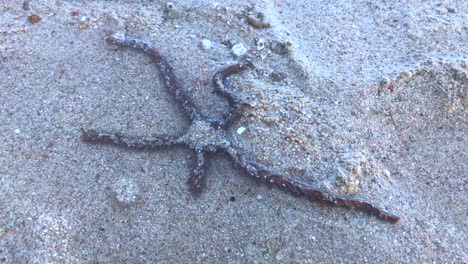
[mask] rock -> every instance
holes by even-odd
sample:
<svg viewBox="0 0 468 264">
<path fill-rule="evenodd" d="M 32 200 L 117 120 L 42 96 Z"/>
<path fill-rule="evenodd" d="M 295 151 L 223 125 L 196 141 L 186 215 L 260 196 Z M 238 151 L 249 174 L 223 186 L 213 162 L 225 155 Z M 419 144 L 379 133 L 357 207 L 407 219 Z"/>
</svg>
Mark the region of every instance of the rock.
<svg viewBox="0 0 468 264">
<path fill-rule="evenodd" d="M 270 75 L 271 80 L 275 82 L 278 82 L 283 80 L 286 79 L 287 76 L 286 73 L 277 71 L 273 71 Z"/>
<path fill-rule="evenodd" d="M 353 192 L 357 191 L 360 185 L 360 181 L 359 179 L 363 177 L 363 171 L 365 166 L 367 162 L 367 158 L 364 153 L 358 152 L 350 152 L 343 155 L 342 160 L 342 166 L 338 166 L 336 169 L 336 180 L 335 184 L 341 187 L 349 192 Z"/>
<path fill-rule="evenodd" d="M 206 50 L 210 50 L 211 48 L 211 41 L 207 39 L 202 39 L 199 46 L 200 46 L 200 48 L 206 51 Z"/>
<path fill-rule="evenodd" d="M 272 256 L 276 256 L 280 249 L 280 244 L 278 240 L 274 238 L 270 238 L 266 243 L 266 246 L 269 254 Z"/>
<path fill-rule="evenodd" d="M 259 39 L 255 39 L 256 49 L 259 51 L 264 49 L 266 45 L 266 43 L 265 39 L 261 38 L 257 38 Z"/>
<path fill-rule="evenodd" d="M 291 41 L 281 42 L 283 41 L 272 41 L 271 46 L 271 50 L 275 53 L 282 55 L 286 54 L 290 52 L 291 52 L 293 44 Z"/>
<path fill-rule="evenodd" d="M 233 46 L 231 50 L 233 54 L 237 57 L 240 57 L 246 54 L 247 53 L 247 49 L 242 43 L 238 43 Z"/>
<path fill-rule="evenodd" d="M 237 130 L 237 134 L 241 135 L 241 134 L 245 132 L 246 128 L 244 127 L 239 127 Z"/>
<path fill-rule="evenodd" d="M 178 17 L 179 15 L 179 10 L 178 10 L 173 2 L 167 2 L 164 11 L 167 16 L 167 18 L 169 18 L 173 19 Z"/>
</svg>

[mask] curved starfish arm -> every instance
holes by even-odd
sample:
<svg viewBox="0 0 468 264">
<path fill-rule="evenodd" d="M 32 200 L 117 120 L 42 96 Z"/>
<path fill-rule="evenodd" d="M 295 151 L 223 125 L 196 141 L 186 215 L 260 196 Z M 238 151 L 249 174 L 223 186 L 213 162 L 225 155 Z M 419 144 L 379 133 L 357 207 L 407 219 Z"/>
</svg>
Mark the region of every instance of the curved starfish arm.
<svg viewBox="0 0 468 264">
<path fill-rule="evenodd" d="M 183 108 L 187 116 L 192 120 L 199 119 L 199 114 L 194 104 L 186 93 L 182 88 L 178 86 L 176 78 L 172 68 L 165 58 L 161 56 L 159 52 L 149 43 L 139 39 L 114 34 L 114 35 L 106 37 L 106 40 L 110 43 L 122 46 L 126 46 L 142 50 L 148 54 L 158 66 L 160 73 L 160 78 L 165 87 L 174 98 L 177 103 Z"/>
<path fill-rule="evenodd" d="M 204 182 L 205 178 L 205 156 L 202 150 L 196 150 L 195 164 L 194 165 L 191 176 L 190 177 L 187 182 L 190 190 L 193 195 L 198 196 L 201 192 L 202 186 Z"/>
<path fill-rule="evenodd" d="M 250 159 L 249 157 L 240 151 L 230 146 L 227 151 L 233 160 L 235 164 L 246 170 L 248 174 L 283 189 L 296 194 L 305 196 L 311 199 L 316 200 L 322 203 L 337 206 L 341 206 L 360 210 L 376 216 L 382 220 L 387 221 L 392 223 L 396 223 L 400 221 L 400 217 L 389 213 L 371 203 L 359 199 L 349 198 L 351 197 L 338 196 L 303 182 L 298 179 L 267 168 Z"/>
<path fill-rule="evenodd" d="M 166 146 L 182 145 L 183 143 L 177 138 L 170 137 L 166 136 L 153 137 L 149 138 L 139 137 L 134 137 L 122 135 L 118 133 L 110 133 L 98 132 L 94 130 L 88 130 L 82 129 L 82 140 L 87 143 L 104 144 L 116 145 L 117 146 L 134 149 L 153 149 Z"/>
<path fill-rule="evenodd" d="M 242 114 L 245 108 L 249 104 L 243 103 L 237 95 L 236 91 L 227 81 L 227 79 L 230 75 L 241 72 L 251 66 L 252 66 L 252 62 L 247 59 L 235 64 L 227 67 L 220 70 L 214 74 L 213 78 L 214 92 L 227 99 L 230 106 L 229 112 L 224 114 L 222 121 L 216 121 L 219 123 L 218 126 L 224 128 L 230 124 L 234 120 L 239 118 Z"/>
</svg>

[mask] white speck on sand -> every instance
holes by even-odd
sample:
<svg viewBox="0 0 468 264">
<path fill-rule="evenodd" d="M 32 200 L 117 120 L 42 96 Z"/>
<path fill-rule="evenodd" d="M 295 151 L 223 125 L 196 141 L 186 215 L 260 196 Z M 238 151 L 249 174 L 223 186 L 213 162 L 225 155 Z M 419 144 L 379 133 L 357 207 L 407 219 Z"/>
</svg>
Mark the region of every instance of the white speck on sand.
<svg viewBox="0 0 468 264">
<path fill-rule="evenodd" d="M 240 135 L 245 132 L 246 128 L 244 127 L 239 127 L 236 132 L 238 132 L 236 133 Z"/>
</svg>

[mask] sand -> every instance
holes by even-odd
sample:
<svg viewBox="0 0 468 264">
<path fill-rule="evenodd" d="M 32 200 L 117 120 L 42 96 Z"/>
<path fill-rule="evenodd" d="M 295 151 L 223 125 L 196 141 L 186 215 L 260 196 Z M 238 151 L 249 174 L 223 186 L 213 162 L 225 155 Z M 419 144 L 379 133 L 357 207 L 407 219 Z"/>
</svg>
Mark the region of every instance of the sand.
<svg viewBox="0 0 468 264">
<path fill-rule="evenodd" d="M 177 1 L 170 3 L 158 1 L 25 1 L 7 0 L 0 3 L 0 263 L 467 263 L 467 91 L 468 86 L 467 3 L 463 1 L 406 1 L 397 3 L 376 1 L 247 1 L 243 2 Z M 257 182 L 233 165 L 225 153 L 212 154 L 208 163 L 206 188 L 198 199 L 191 195 L 186 184 L 194 154 L 183 148 L 169 148 L 153 151 L 134 151 L 108 146 L 85 144 L 80 140 L 81 128 L 115 131 L 130 135 L 180 135 L 189 127 L 190 121 L 160 83 L 156 67 L 144 53 L 107 44 L 103 37 L 118 32 L 150 41 L 173 66 L 181 87 L 187 90 L 204 116 L 217 116 L 226 105 L 226 101 L 212 93 L 211 78 L 216 71 L 239 60 L 244 46 L 251 54 L 254 68 L 229 79 L 251 107 L 228 131 L 231 140 L 259 162 L 338 194 L 365 198 L 402 217 L 398 224 L 390 224 L 360 211 L 322 205 Z"/>
</svg>

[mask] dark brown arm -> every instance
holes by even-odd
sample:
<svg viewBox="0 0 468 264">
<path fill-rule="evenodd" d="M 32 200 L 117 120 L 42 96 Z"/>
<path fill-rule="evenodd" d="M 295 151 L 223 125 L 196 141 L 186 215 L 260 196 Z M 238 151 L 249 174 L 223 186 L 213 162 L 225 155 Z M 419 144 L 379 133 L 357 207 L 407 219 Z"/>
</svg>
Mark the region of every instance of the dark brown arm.
<svg viewBox="0 0 468 264">
<path fill-rule="evenodd" d="M 371 203 L 359 199 L 349 198 L 351 197 L 338 196 L 303 182 L 296 178 L 268 169 L 252 160 L 245 154 L 238 150 L 230 146 L 227 151 L 235 163 L 246 171 L 250 175 L 256 178 L 276 186 L 287 191 L 300 195 L 302 195 L 325 204 L 329 204 L 335 206 L 339 206 L 357 209 L 376 216 L 381 219 L 392 223 L 396 223 L 400 221 L 400 217 L 389 213 Z"/>
<path fill-rule="evenodd" d="M 176 78 L 172 68 L 169 64 L 150 43 L 144 41 L 139 39 L 129 37 L 125 37 L 108 36 L 106 39 L 109 43 L 114 44 L 121 46 L 126 46 L 142 50 L 148 54 L 158 66 L 160 73 L 160 78 L 165 87 L 175 100 L 184 110 L 187 116 L 192 120 L 196 119 L 200 119 L 199 113 L 190 98 L 181 87 L 178 86 Z"/>
<path fill-rule="evenodd" d="M 253 65 L 250 60 L 244 60 L 236 64 L 231 65 L 218 71 L 213 77 L 214 92 L 223 97 L 227 99 L 229 104 L 230 108 L 223 116 L 223 120 L 219 122 L 218 126 L 224 128 L 225 128 L 235 120 L 239 118 L 242 114 L 247 104 L 241 101 L 237 95 L 237 91 L 227 82 L 227 78 L 231 75 L 242 71 Z"/>
</svg>

